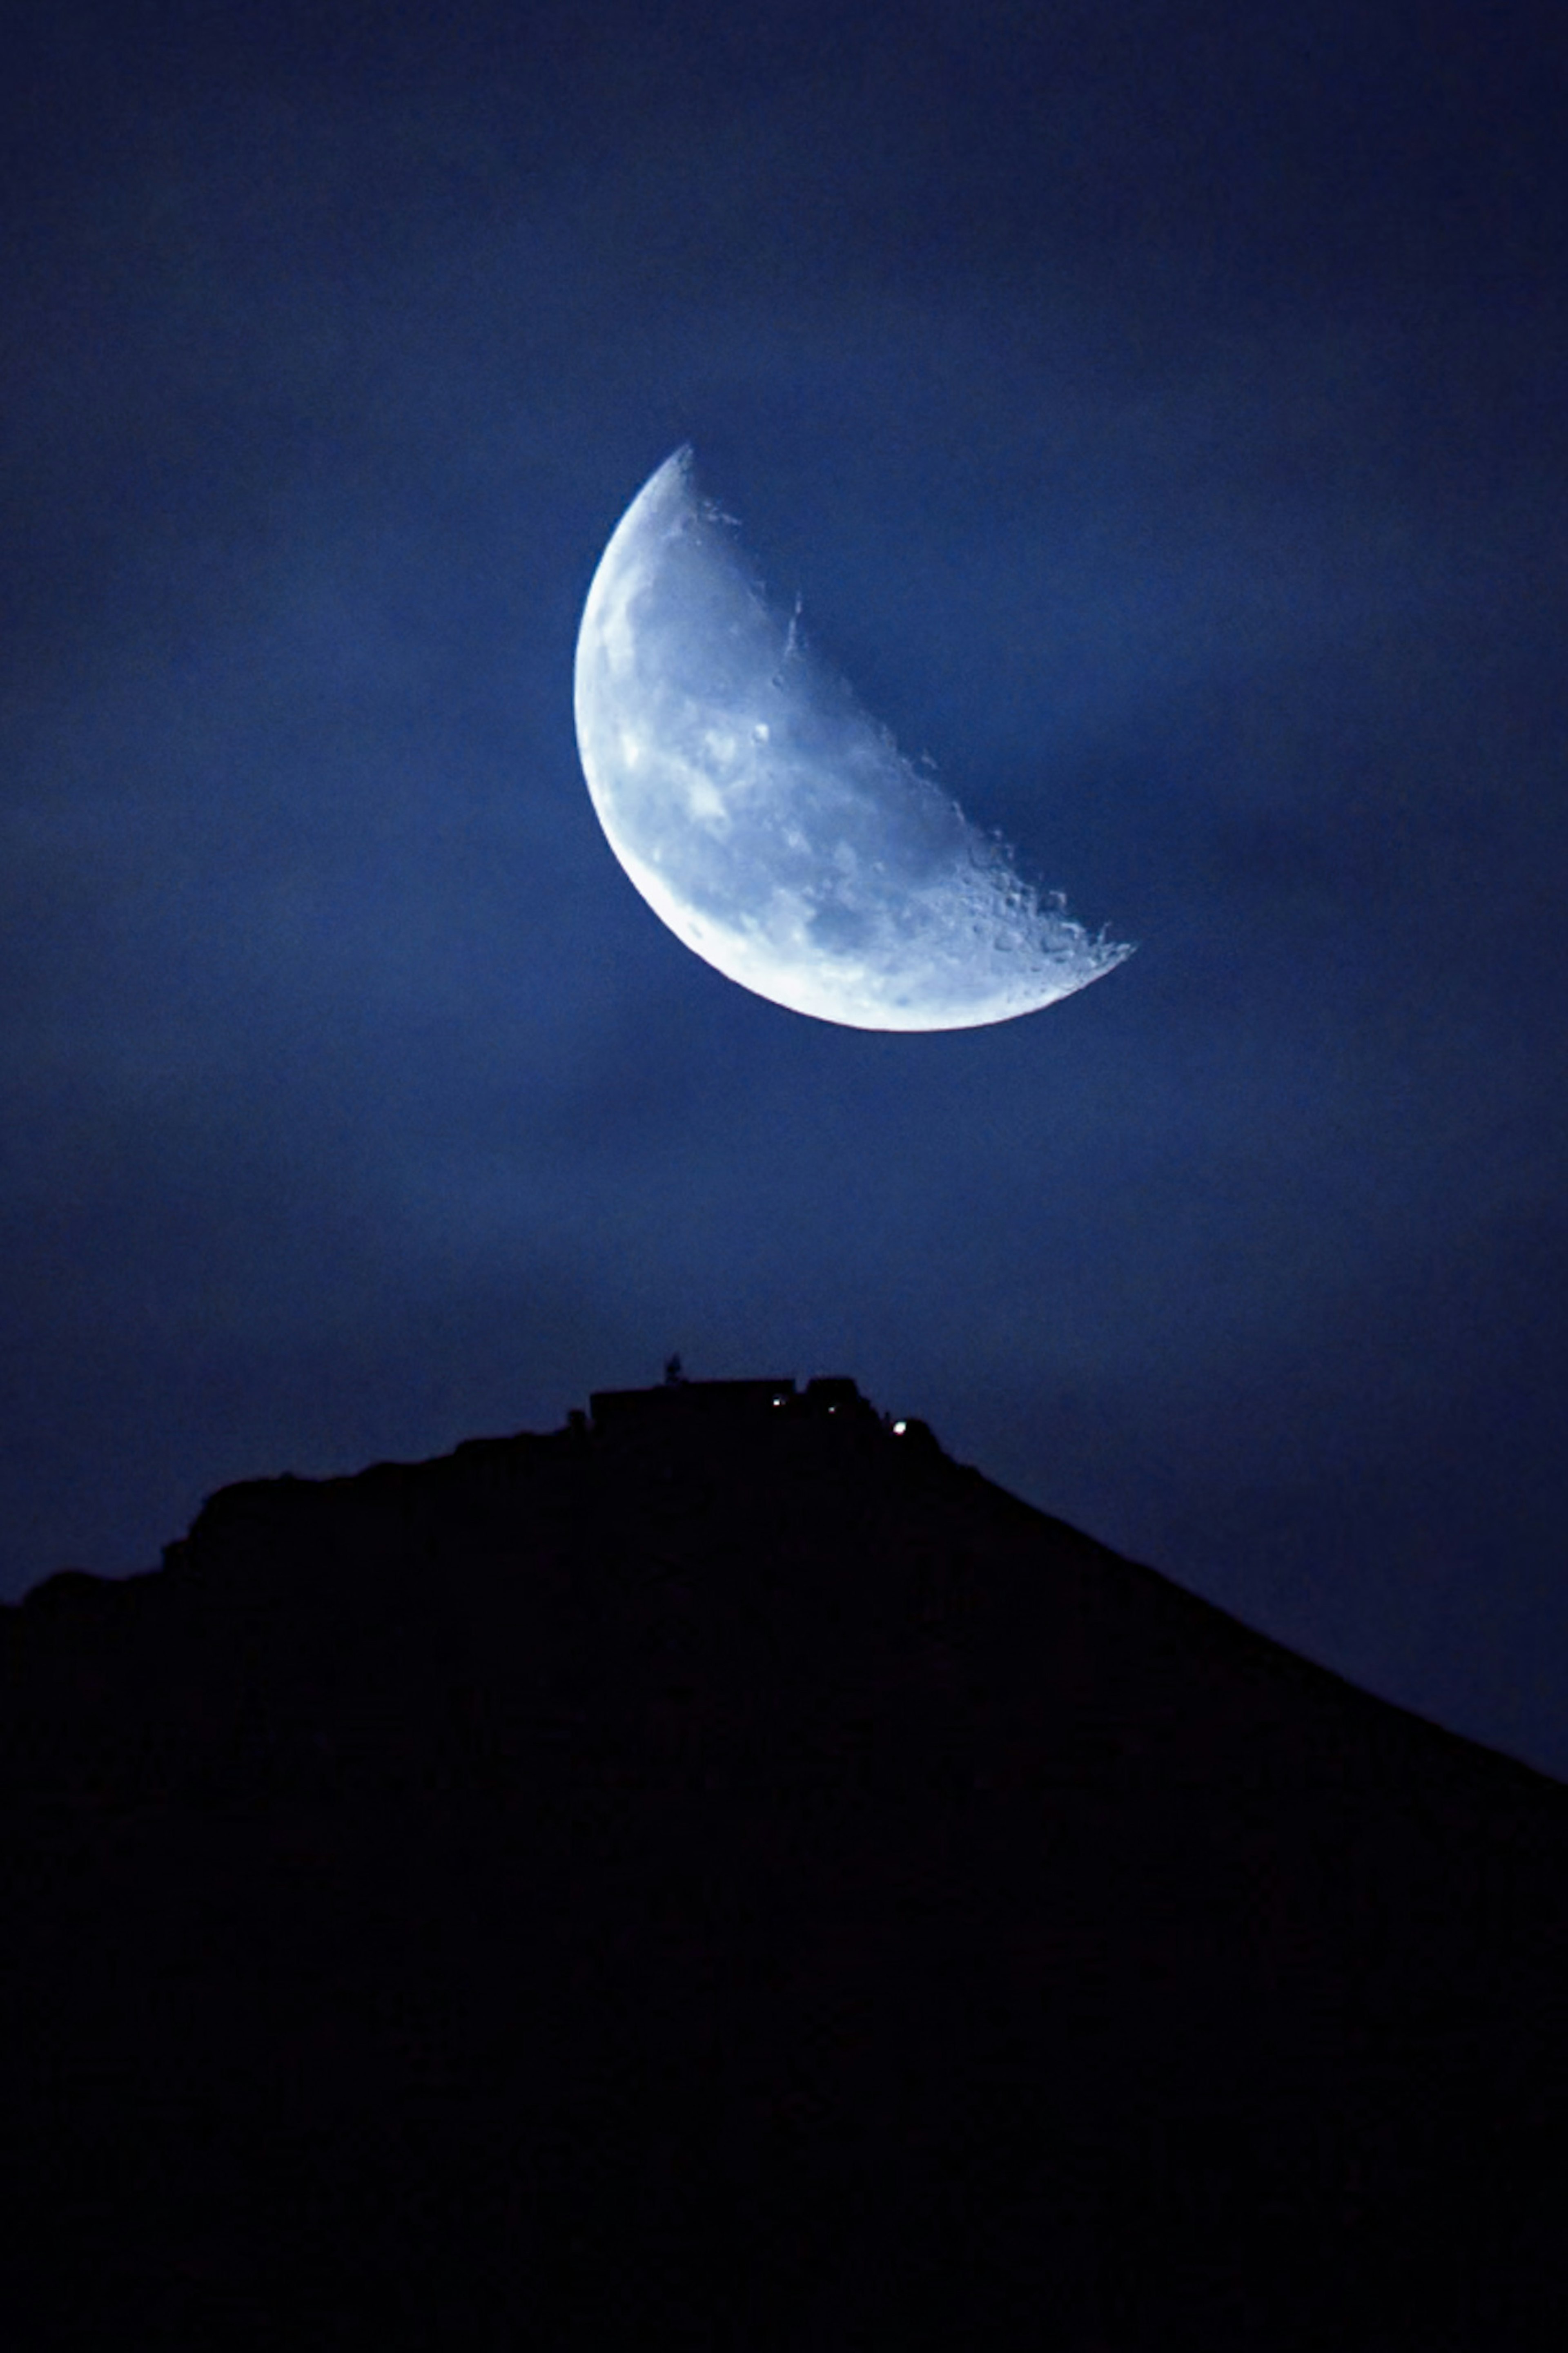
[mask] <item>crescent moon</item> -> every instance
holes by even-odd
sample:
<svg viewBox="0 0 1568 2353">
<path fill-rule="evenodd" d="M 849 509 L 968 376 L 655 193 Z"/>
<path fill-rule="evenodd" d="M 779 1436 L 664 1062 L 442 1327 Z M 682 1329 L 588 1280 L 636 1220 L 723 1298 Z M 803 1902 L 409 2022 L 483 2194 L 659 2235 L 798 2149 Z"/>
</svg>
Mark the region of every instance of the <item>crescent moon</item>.
<svg viewBox="0 0 1568 2353">
<path fill-rule="evenodd" d="M 734 982 L 793 1011 L 865 1030 L 926 1031 L 984 1026 L 1038 1009 L 1086 987 L 1131 953 L 1069 919 L 1059 895 L 1040 899 L 1000 844 L 979 832 L 801 641 L 797 617 L 776 610 L 742 557 L 731 522 L 696 492 L 690 448 L 679 448 L 658 469 L 627 509 L 599 561 L 582 618 L 574 665 L 574 722 L 588 790 L 612 850 L 644 900 L 689 948 Z"/>
</svg>

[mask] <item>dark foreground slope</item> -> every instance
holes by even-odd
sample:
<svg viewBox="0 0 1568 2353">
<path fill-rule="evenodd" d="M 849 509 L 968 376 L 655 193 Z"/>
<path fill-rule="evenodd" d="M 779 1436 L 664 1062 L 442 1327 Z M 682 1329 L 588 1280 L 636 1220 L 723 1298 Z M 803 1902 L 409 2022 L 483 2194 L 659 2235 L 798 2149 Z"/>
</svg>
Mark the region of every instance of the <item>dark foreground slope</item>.
<svg viewBox="0 0 1568 2353">
<path fill-rule="evenodd" d="M 0 2323 L 7 2346 L 547 2348 L 1059 2348 L 1065 2353 L 1328 2348 L 1507 2353 L 1568 2344 L 1563 2223 L 1568 1791 L 1362 1695 L 874 1419 L 789 1408 L 479 1443 L 434 1463 L 224 1491 L 155 1575 L 121 1584 L 62 1577 L 3 1617 Z"/>
</svg>

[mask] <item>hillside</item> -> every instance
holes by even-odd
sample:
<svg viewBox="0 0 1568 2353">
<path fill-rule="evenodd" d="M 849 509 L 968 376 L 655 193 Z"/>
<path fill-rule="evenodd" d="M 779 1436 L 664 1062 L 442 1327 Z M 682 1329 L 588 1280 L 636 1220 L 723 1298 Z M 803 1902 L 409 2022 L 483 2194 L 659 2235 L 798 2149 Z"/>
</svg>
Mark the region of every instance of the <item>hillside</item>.
<svg viewBox="0 0 1568 2353">
<path fill-rule="evenodd" d="M 1568 2139 L 1568 1791 L 1344 1684 L 952 1462 L 921 1425 L 889 1426 L 847 1385 L 774 1382 L 604 1396 L 563 1432 L 476 1441 L 437 1461 L 225 1489 L 144 1577 L 55 1577 L 0 1617 L 4 2289 L 8 2344 L 241 2347 L 914 2348 L 1514 2353 L 1568 2342 L 1561 2197 Z"/>
</svg>

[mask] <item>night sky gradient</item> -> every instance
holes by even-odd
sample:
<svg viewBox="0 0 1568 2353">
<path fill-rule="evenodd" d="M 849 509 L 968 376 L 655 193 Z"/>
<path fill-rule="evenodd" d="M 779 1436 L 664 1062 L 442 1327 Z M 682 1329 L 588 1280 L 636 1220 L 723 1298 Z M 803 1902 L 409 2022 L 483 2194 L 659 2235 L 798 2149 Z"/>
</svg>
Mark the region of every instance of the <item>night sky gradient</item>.
<svg viewBox="0 0 1568 2353">
<path fill-rule="evenodd" d="M 223 1482 L 437 1454 L 468 1435 L 556 1426 L 592 1389 L 653 1380 L 674 1348 L 695 1376 L 847 1373 L 1000 1482 L 1386 1697 L 1568 1776 L 1564 858 L 1567 122 L 1561 15 L 1409 0 L 1246 5 L 546 6 L 57 5 L 10 14 L 0 86 L 4 675 L 0 725 L 1 1594 L 65 1566 L 145 1568 Z M 1061 1007 L 1001 1028 L 921 1039 L 829 1029 L 743 994 L 661 930 L 601 837 L 576 761 L 570 681 L 578 614 L 607 534 L 652 468 L 683 440 L 773 585 L 875 714 L 1086 923 L 1140 944 L 1130 963 Z"/>
</svg>

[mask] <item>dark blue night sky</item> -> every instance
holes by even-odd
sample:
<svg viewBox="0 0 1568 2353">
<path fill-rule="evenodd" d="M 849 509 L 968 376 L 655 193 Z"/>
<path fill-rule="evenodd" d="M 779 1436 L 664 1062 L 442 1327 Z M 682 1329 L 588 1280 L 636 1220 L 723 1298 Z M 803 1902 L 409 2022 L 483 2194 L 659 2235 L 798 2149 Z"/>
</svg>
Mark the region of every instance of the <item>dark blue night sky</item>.
<svg viewBox="0 0 1568 2353">
<path fill-rule="evenodd" d="M 695 1376 L 842 1372 L 1007 1486 L 1384 1695 L 1567 1774 L 1564 1089 L 1564 37 L 1532 6 L 1189 5 L 607 7 L 57 5 L 10 22 L 0 83 L 4 323 L 3 1079 L 3 1592 L 63 1566 L 143 1568 L 225 1481 L 434 1454 L 471 1434 L 555 1426 L 592 1388 L 653 1380 L 674 1348 Z M 1086 923 L 1140 944 L 1132 961 L 1067 1004 L 999 1029 L 911 1039 L 826 1028 L 741 992 L 660 929 L 599 834 L 575 756 L 570 685 L 577 616 L 605 538 L 650 470 L 685 439 L 769 578 L 875 713 Z"/>
</svg>

